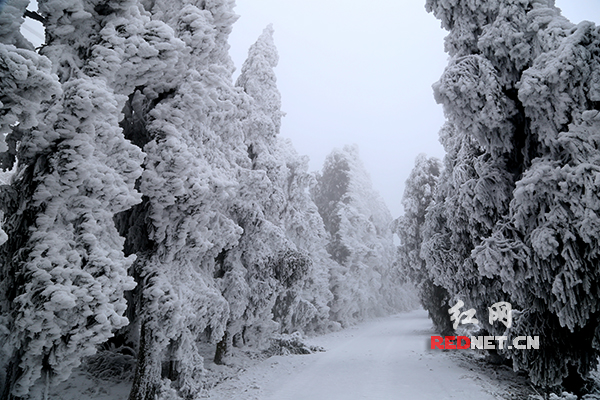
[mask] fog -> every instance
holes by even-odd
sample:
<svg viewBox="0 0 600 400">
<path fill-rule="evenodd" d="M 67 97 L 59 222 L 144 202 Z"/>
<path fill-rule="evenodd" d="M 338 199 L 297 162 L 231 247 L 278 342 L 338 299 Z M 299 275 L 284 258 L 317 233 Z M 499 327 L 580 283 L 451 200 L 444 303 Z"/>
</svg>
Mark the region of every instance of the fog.
<svg viewBox="0 0 600 400">
<path fill-rule="evenodd" d="M 311 171 L 320 169 L 326 155 L 334 148 L 353 143 L 359 144 L 362 159 L 371 175 L 375 187 L 383 197 L 395 218 L 402 214 L 401 200 L 405 182 L 419 152 L 442 159 L 444 152 L 438 141 L 438 132 L 444 121 L 443 111 L 433 98 L 431 86 L 441 75 L 447 62 L 443 41 L 445 34 L 436 18 L 425 11 L 425 1 L 374 0 L 369 2 L 333 0 L 284 1 L 280 0 L 236 0 L 239 19 L 230 38 L 232 57 L 239 70 L 250 47 L 268 23 L 273 23 L 280 59 L 276 72 L 282 97 L 282 108 L 287 114 L 282 123 L 281 136 L 291 138 L 299 153 L 309 155 Z M 600 2 L 596 0 L 560 0 L 555 3 L 571 21 L 576 23 L 585 19 L 598 22 L 600 18 Z"/>
</svg>

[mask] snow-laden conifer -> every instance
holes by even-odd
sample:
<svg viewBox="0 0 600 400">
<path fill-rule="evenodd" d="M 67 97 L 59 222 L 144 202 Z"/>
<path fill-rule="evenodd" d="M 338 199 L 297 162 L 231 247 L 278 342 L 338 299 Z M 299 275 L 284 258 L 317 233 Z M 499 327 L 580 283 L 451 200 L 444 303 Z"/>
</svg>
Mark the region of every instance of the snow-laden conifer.
<svg viewBox="0 0 600 400">
<path fill-rule="evenodd" d="M 142 152 L 124 139 L 118 120 L 126 97 L 116 84 L 122 60 L 99 41 L 101 27 L 121 18 L 132 23 L 139 15 L 130 2 L 114 2 L 103 8 L 87 2 L 40 2 L 39 9 L 44 18 L 47 37 L 43 52 L 47 59 L 37 55 L 28 55 L 29 59 L 38 64 L 42 73 L 27 80 L 30 94 L 21 94 L 31 102 L 27 113 L 15 114 L 7 160 L 17 159 L 16 171 L 9 189 L 18 195 L 7 208 L 4 227 L 10 237 L 2 249 L 2 294 L 3 340 L 7 363 L 3 365 L 5 386 L 2 398 L 39 398 L 44 387 L 65 380 L 83 357 L 94 353 L 97 346 L 110 338 L 115 330 L 126 325 L 124 292 L 136 286 L 126 272 L 134 258 L 122 255 L 123 242 L 114 227 L 113 216 L 141 200 L 133 187 L 141 172 Z M 56 78 L 49 75 L 50 69 L 58 75 L 63 90 L 56 88 Z M 14 50 L 8 54 L 14 60 L 26 53 Z M 11 110 L 18 111 L 21 106 L 17 101 Z M 20 68 L 21 73 L 34 69 Z"/>
<path fill-rule="evenodd" d="M 445 288 L 434 283 L 433 279 L 421 254 L 421 250 L 423 239 L 423 232 L 427 208 L 434 203 L 434 196 L 441 172 L 441 162 L 435 158 L 427 158 L 424 154 L 420 154 L 415 161 L 415 165 L 406 182 L 402 203 L 404 207 L 404 214 L 393 222 L 393 231 L 398 235 L 400 242 L 398 248 L 398 260 L 399 268 L 417 287 L 420 302 L 427 311 L 434 324 L 437 331 L 443 334 L 452 332 L 452 328 L 448 313 L 450 296 Z"/>
<path fill-rule="evenodd" d="M 391 229 L 391 216 L 384 202 L 373 189 L 370 179 L 358 155 L 358 148 L 354 146 L 346 146 L 342 150 L 336 149 L 326 158 L 324 166 L 313 192 L 313 197 L 323 219 L 325 228 L 329 236 L 327 249 L 336 264 L 331 272 L 331 290 L 334 296 L 330 313 L 333 320 L 345 325 L 367 317 L 377 315 L 385 311 L 391 297 L 397 297 L 402 290 L 401 283 L 386 278 L 394 263 L 394 248 Z"/>
<path fill-rule="evenodd" d="M 447 154 L 435 201 L 426 218 L 423 254 L 438 283 L 485 315 L 490 302 L 508 300 L 520 311 L 507 335 L 511 338 L 520 335 L 539 335 L 547 340 L 539 350 L 504 352 L 513 359 L 515 368 L 527 370 L 534 383 L 551 386 L 559 384 L 568 376 L 571 386 L 579 373 L 583 376 L 597 363 L 594 334 L 599 322 L 596 315 L 598 278 L 594 264 L 597 258 L 596 225 L 598 210 L 595 202 L 597 166 L 596 146 L 598 102 L 598 28 L 588 21 L 575 26 L 562 17 L 552 1 L 500 1 L 471 3 L 429 0 L 427 6 L 449 31 L 445 46 L 452 58 L 442 78 L 434 87 L 437 98 L 444 106 L 448 122 L 441 135 Z M 488 326 L 485 318 L 480 318 L 486 328 L 498 334 L 505 334 L 502 327 Z"/>
<path fill-rule="evenodd" d="M 305 278 L 298 287 L 293 289 L 293 293 L 284 294 L 281 299 L 276 305 L 286 309 L 282 314 L 281 322 L 283 331 L 291 332 L 298 330 L 307 332 L 328 330 L 329 320 L 329 304 L 333 297 L 329 287 L 329 272 L 335 265 L 326 250 L 327 236 L 322 219 L 314 202 L 308 190 L 316 184 L 315 175 L 308 172 L 308 157 L 298 155 L 290 141 L 279 140 L 280 148 L 285 160 L 287 172 L 285 181 L 281 182 L 286 200 L 285 207 L 282 213 L 282 218 L 287 237 L 295 244 L 296 248 L 308 255 L 311 260 L 311 266 Z"/>
<path fill-rule="evenodd" d="M 218 345 L 215 361 L 222 364 L 225 360 L 233 343 L 260 346 L 278 329 L 291 329 L 291 318 L 298 301 L 298 292 L 312 266 L 309 254 L 287 237 L 284 213 L 289 204 L 287 187 L 291 179 L 287 158 L 290 154 L 283 149 L 284 142 L 278 136 L 282 117 L 280 97 L 273 68 L 277 66 L 278 56 L 273 40 L 273 29 L 269 25 L 250 49 L 236 85 L 242 89 L 246 99 L 246 112 L 242 120 L 248 164 L 241 169 L 239 179 L 240 187 L 230 214 L 243 230 L 238 244 L 221 255 L 220 262 L 221 288 L 230 305 L 230 314 L 226 334 Z"/>
<path fill-rule="evenodd" d="M 231 62 L 226 50 L 226 37 L 235 18 L 229 2 L 206 2 L 196 5 L 157 1 L 146 5 L 156 20 L 155 24 L 171 34 L 182 47 L 177 53 L 183 68 L 176 67 L 165 80 L 158 78 L 136 88 L 126 103 L 123 125 L 128 137 L 146 152 L 139 189 L 144 197 L 142 204 L 119 216 L 119 226 L 127 239 L 126 250 L 139 256 L 132 270 L 140 288 L 132 295 L 135 305 L 130 311 L 136 321 L 125 338 L 139 347 L 137 368 L 130 399 L 160 398 L 169 394 L 184 397 L 194 396 L 202 386 L 203 359 L 198 350 L 199 340 L 205 339 L 214 343 L 222 338 L 231 307 L 215 280 L 220 254 L 238 243 L 242 230 L 229 215 L 239 191 L 239 181 L 246 157 L 240 120 L 244 112 L 244 101 L 231 82 Z"/>
</svg>

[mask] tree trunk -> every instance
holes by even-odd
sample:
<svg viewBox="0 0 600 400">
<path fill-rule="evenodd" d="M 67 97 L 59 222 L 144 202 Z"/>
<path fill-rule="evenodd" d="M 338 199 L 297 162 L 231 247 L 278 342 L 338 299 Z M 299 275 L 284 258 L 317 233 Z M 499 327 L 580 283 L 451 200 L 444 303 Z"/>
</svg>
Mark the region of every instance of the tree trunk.
<svg viewBox="0 0 600 400">
<path fill-rule="evenodd" d="M 147 321 L 144 321 L 141 326 L 140 339 L 136 372 L 131 391 L 129 396 L 129 400 L 153 400 L 157 399 L 161 380 L 161 376 L 160 351 L 151 331 L 148 327 Z"/>
<path fill-rule="evenodd" d="M 217 343 L 214 359 L 215 364 L 219 365 L 223 365 L 230 351 L 230 344 L 229 335 L 226 329 L 223 337 L 220 342 Z"/>
<path fill-rule="evenodd" d="M 20 350 L 13 355 L 12 359 L 8 363 L 5 371 L 4 382 L 0 381 L 4 385 L 0 390 L 0 400 L 18 400 L 23 398 L 15 396 L 11 393 L 21 373 L 19 366 L 22 354 Z"/>
<path fill-rule="evenodd" d="M 2 392 L 1 390 L 0 395 L 0 400 L 11 400 L 15 398 L 10 394 L 11 390 L 14 385 L 14 381 L 16 372 L 16 365 L 14 361 L 9 362 L 5 372 L 7 373 L 4 377 Z"/>
</svg>

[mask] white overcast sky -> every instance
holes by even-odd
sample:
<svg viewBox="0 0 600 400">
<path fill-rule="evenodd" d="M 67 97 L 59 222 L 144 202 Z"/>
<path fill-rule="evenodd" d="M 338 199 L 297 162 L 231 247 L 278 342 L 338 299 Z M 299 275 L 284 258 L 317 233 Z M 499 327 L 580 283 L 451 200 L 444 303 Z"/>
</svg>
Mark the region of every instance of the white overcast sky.
<svg viewBox="0 0 600 400">
<path fill-rule="evenodd" d="M 425 0 L 236 0 L 236 11 L 240 16 L 230 37 L 231 54 L 239 71 L 250 46 L 269 23 L 273 23 L 280 60 L 276 71 L 283 109 L 287 114 L 282 123 L 281 135 L 292 139 L 298 152 L 310 156 L 310 170 L 319 170 L 326 156 L 333 148 L 354 143 L 359 145 L 361 157 L 371 176 L 375 189 L 383 196 L 394 218 L 402 214 L 401 200 L 405 182 L 419 152 L 442 159 L 444 152 L 438 140 L 438 132 L 444 121 L 442 107 L 434 102 L 431 86 L 441 75 L 447 62 L 447 56 L 443 50 L 444 31 L 435 17 L 424 10 Z M 556 4 L 571 21 L 577 23 L 585 19 L 600 23 L 600 0 L 557 0 Z"/>
<path fill-rule="evenodd" d="M 268 24 L 273 23 L 280 60 L 276 71 L 279 89 L 282 95 L 282 110 L 287 113 L 282 122 L 281 135 L 291 139 L 299 153 L 310 156 L 310 170 L 320 170 L 326 155 L 334 148 L 355 143 L 359 145 L 361 157 L 371 176 L 375 189 L 382 195 L 394 217 L 402 214 L 401 200 L 405 182 L 419 152 L 442 159 L 444 152 L 438 141 L 438 132 L 444 121 L 442 107 L 434 102 L 431 86 L 440 77 L 448 60 L 442 48 L 445 32 L 440 27 L 439 21 L 425 11 L 425 0 L 236 0 L 236 11 L 240 16 L 230 37 L 231 55 L 239 71 L 249 48 Z M 585 19 L 600 23 L 600 0 L 557 0 L 556 4 L 571 21 L 577 23 Z M 41 44 L 42 34 L 34 21 L 27 20 L 23 32 L 36 45 Z M 36 9 L 33 1 L 29 9 Z"/>
</svg>

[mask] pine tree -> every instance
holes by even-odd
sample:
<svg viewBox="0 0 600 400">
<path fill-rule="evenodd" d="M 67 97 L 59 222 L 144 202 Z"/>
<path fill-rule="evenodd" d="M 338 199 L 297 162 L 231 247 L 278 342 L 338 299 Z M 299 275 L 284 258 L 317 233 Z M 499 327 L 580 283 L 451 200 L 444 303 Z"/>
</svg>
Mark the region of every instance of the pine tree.
<svg viewBox="0 0 600 400">
<path fill-rule="evenodd" d="M 8 138 L 8 150 L 3 156 L 3 167 L 7 168 L 16 160 L 16 171 L 9 187 L 4 187 L 2 192 L 12 199 L 6 204 L 4 228 L 9 238 L 1 248 L 2 266 L 1 284 L 2 340 L 7 362 L 2 364 L 5 383 L 2 398 L 40 398 L 44 387 L 65 380 L 83 357 L 94 353 L 97 346 L 110 338 L 114 330 L 126 325 L 124 291 L 132 289 L 136 284 L 126 273 L 134 258 L 123 256 L 123 243 L 114 226 L 113 216 L 141 200 L 133 185 L 141 172 L 142 152 L 125 140 L 118 123 L 125 87 L 117 84 L 117 77 L 122 73 L 118 50 L 101 42 L 101 28 L 116 21 L 133 22 L 139 15 L 130 2 L 113 2 L 105 10 L 86 2 L 58 3 L 40 1 L 39 8 L 44 18 L 47 38 L 43 53 L 47 58 L 9 47 L 10 71 L 21 71 L 17 79 L 30 78 L 20 84 L 21 95 L 10 97 L 12 113 L 2 114 L 12 131 Z M 14 32 L 12 42 L 20 45 L 22 41 Z M 25 4 L 18 3 L 18 10 L 22 16 Z M 27 67 L 14 70 L 15 62 Z M 128 73 L 135 75 L 138 70 L 128 69 Z M 49 75 L 50 67 L 58 76 Z M 2 13 L 3 22 L 9 14 Z M 12 34 L 2 31 L 5 38 Z"/>
<path fill-rule="evenodd" d="M 218 342 L 224 334 L 230 307 L 215 278 L 218 273 L 221 254 L 238 244 L 242 231 L 229 214 L 238 195 L 241 170 L 246 158 L 243 144 L 241 120 L 245 102 L 231 82 L 232 65 L 226 50 L 226 41 L 235 17 L 231 2 L 202 3 L 197 6 L 168 2 L 153 2 L 151 10 L 154 24 L 173 36 L 173 43 L 180 43 L 179 58 L 167 80 L 152 80 L 136 88 L 126 104 L 123 125 L 128 137 L 145 151 L 146 156 L 139 188 L 144 197 L 142 204 L 119 216 L 119 226 L 126 239 L 126 250 L 139 256 L 131 272 L 138 282 L 138 289 L 131 295 L 134 305 L 129 311 L 136 323 L 123 335 L 138 349 L 138 362 L 130 399 L 148 399 L 166 396 L 187 397 L 195 395 L 202 385 L 203 359 L 198 350 L 198 340 Z"/>
<path fill-rule="evenodd" d="M 429 272 L 425 261 L 421 255 L 421 247 L 423 240 L 423 229 L 427 210 L 434 200 L 434 193 L 436 189 L 441 171 L 441 162 L 435 158 L 426 158 L 425 154 L 420 154 L 415 161 L 415 165 L 406 182 L 402 203 L 404 208 L 404 215 L 394 221 L 393 228 L 400 240 L 398 248 L 398 263 L 401 269 L 417 287 L 421 304 L 428 312 L 429 316 L 432 320 L 437 331 L 443 334 L 449 334 L 453 331 L 448 314 L 450 296 L 445 288 L 435 284 Z"/>
<path fill-rule="evenodd" d="M 402 282 L 388 282 L 391 286 L 385 287 L 381 278 L 393 267 L 394 249 L 391 228 L 391 216 L 384 202 L 373 189 L 368 175 L 358 156 L 358 148 L 354 146 L 347 146 L 340 150 L 334 150 L 326 159 L 322 172 L 317 178 L 317 184 L 313 190 L 313 197 L 324 223 L 325 228 L 329 235 L 328 252 L 337 264 L 331 271 L 331 288 L 334 298 L 331 303 L 331 318 L 344 326 L 371 316 L 380 315 L 387 311 L 390 289 L 395 289 Z"/>
<path fill-rule="evenodd" d="M 598 292 L 596 225 L 598 211 L 596 201 L 597 150 L 598 78 L 598 28 L 588 21 L 575 26 L 564 19 L 551 1 L 522 2 L 507 0 L 482 3 L 470 7 L 458 1 L 443 2 L 431 0 L 426 5 L 450 32 L 446 40 L 446 48 L 452 58 L 442 78 L 435 88 L 436 98 L 444 105 L 449 124 L 441 136 L 448 153 L 437 200 L 427 216 L 424 249 L 427 261 L 437 280 L 453 294 L 464 297 L 482 313 L 486 312 L 486 303 L 507 300 L 520 310 L 507 334 L 510 339 L 519 335 L 540 335 L 544 340 L 539 350 L 525 351 L 513 349 L 504 353 L 514 361 L 514 367 L 528 371 L 533 382 L 545 386 L 558 385 L 569 375 L 568 385 L 580 386 L 577 375 L 585 376 L 597 363 Z M 503 328 L 487 326 L 493 333 L 504 334 Z"/>
</svg>

